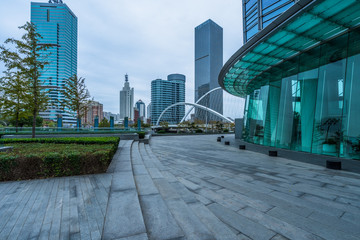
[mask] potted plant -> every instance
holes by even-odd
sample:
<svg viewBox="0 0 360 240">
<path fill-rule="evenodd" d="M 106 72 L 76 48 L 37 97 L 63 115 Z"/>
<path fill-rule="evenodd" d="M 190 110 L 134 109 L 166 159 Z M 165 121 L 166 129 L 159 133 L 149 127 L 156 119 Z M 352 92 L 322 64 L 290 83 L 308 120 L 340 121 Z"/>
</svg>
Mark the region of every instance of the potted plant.
<svg viewBox="0 0 360 240">
<path fill-rule="evenodd" d="M 321 124 L 320 124 L 319 128 L 321 132 L 325 132 L 325 137 L 323 142 L 322 143 L 322 151 L 325 153 L 336 153 L 337 151 L 337 144 L 340 140 L 340 139 L 336 133 L 335 136 L 331 137 L 329 137 L 329 133 L 331 128 L 336 125 L 337 125 L 340 120 L 339 118 L 328 118 Z"/>
</svg>

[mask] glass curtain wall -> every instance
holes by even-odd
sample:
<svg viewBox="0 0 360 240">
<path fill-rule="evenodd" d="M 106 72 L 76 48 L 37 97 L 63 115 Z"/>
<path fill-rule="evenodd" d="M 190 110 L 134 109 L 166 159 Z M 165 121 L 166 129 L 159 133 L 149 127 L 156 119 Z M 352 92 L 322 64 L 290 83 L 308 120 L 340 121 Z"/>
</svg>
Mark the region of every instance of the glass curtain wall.
<svg viewBox="0 0 360 240">
<path fill-rule="evenodd" d="M 244 139 L 252 143 L 294 150 L 349 158 L 360 159 L 360 106 L 360 30 L 358 29 L 336 38 L 283 63 L 265 74 L 269 77 L 268 84 L 248 95 L 246 102 L 244 128 Z"/>
</svg>

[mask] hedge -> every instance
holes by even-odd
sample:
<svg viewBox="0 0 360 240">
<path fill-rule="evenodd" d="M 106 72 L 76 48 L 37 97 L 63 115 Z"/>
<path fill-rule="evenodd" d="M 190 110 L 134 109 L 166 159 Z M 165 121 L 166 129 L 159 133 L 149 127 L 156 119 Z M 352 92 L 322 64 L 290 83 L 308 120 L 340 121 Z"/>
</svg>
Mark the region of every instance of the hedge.
<svg viewBox="0 0 360 240">
<path fill-rule="evenodd" d="M 11 143 L 48 143 L 69 144 L 85 144 L 83 145 L 90 144 L 118 144 L 121 138 L 117 137 L 82 137 L 78 138 L 76 137 L 66 137 L 64 138 L 10 138 L 0 139 L 0 143 L 6 144 Z"/>
<path fill-rule="evenodd" d="M 95 138 L 44 138 L 22 139 L 1 139 L 3 143 L 14 143 L 14 152 L 10 153 L 0 153 L 0 181 L 18 180 L 67 176 L 85 174 L 105 173 L 117 149 L 119 141 L 119 137 L 97 137 Z M 27 147 L 30 143 L 41 144 L 42 149 L 38 146 Z M 20 145 L 17 152 L 16 145 Z M 34 147 L 34 151 L 32 153 L 32 147 Z M 51 149 L 49 153 L 47 149 Z"/>
</svg>

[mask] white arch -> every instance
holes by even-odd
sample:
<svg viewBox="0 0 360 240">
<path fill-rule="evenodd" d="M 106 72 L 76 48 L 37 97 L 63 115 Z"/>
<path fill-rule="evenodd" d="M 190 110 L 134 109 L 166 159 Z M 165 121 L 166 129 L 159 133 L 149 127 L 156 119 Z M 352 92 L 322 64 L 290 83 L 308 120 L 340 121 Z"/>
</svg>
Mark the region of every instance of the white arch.
<svg viewBox="0 0 360 240">
<path fill-rule="evenodd" d="M 219 87 L 216 87 L 218 88 L 215 88 L 211 90 L 206 93 L 195 102 L 197 104 L 205 97 L 211 93 L 212 92 L 223 88 Z M 189 110 L 188 110 L 186 114 L 184 116 L 180 122 L 180 123 L 183 122 L 190 113 L 194 108 L 194 106 Z"/>
<path fill-rule="evenodd" d="M 156 123 L 157 127 L 158 126 L 161 118 L 166 111 L 171 108 L 178 105 L 191 105 L 191 106 L 199 108 L 214 114 L 215 115 L 231 123 L 233 123 L 234 122 L 230 119 L 215 111 L 209 108 L 199 104 L 195 103 L 179 102 L 181 103 L 176 103 L 171 105 L 164 109 L 162 113 L 160 115 Z"/>
</svg>

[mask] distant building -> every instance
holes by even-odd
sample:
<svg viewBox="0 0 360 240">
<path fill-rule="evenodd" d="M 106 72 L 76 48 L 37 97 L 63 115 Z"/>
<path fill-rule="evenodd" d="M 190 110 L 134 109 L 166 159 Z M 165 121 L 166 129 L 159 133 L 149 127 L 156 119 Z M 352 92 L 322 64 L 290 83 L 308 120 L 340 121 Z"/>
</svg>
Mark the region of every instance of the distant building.
<svg viewBox="0 0 360 240">
<path fill-rule="evenodd" d="M 117 119 L 117 115 L 119 114 L 114 114 L 110 112 L 105 112 L 103 113 L 104 117 L 105 118 L 110 121 L 110 117 L 114 117 L 115 122 Z"/>
<path fill-rule="evenodd" d="M 145 104 L 141 99 L 137 101 L 135 105 L 136 108 L 139 112 L 139 118 L 143 121 L 145 120 L 146 114 L 146 109 L 145 111 L 146 107 Z"/>
<path fill-rule="evenodd" d="M 151 106 L 152 106 L 151 102 L 150 102 L 147 107 L 147 119 L 151 119 Z"/>
<path fill-rule="evenodd" d="M 134 108 L 134 123 L 138 123 L 137 122 L 140 116 L 139 115 L 140 111 L 135 107 Z"/>
<path fill-rule="evenodd" d="M 103 104 L 100 103 L 96 101 L 92 101 L 87 105 L 87 109 L 85 112 L 82 117 L 82 123 L 83 125 L 87 125 L 94 126 L 94 123 L 95 117 L 98 117 L 100 123 L 103 119 L 104 114 L 103 113 Z"/>
<path fill-rule="evenodd" d="M 185 75 L 179 74 L 169 74 L 167 80 L 158 79 L 151 81 L 151 123 L 155 125 L 159 117 L 165 108 L 173 104 L 181 102 L 185 102 L 185 83 L 186 79 Z M 176 124 L 180 122 L 182 118 L 185 114 L 185 106 L 181 105 L 180 106 L 176 106 L 170 109 L 163 115 L 162 119 L 167 122 L 171 124 Z"/>
<path fill-rule="evenodd" d="M 40 112 L 40 116 L 45 119 L 56 121 L 57 115 L 61 114 L 63 117 L 63 122 L 66 124 L 76 124 L 75 113 L 72 113 L 65 109 L 66 111 L 61 110 L 59 103 L 64 100 L 64 95 L 59 91 L 63 89 L 65 80 L 71 77 L 77 73 L 77 17 L 66 4 L 59 0 L 52 0 L 47 3 L 43 3 L 31 2 L 31 22 L 35 24 L 38 32 L 42 37 L 41 43 L 51 44 L 51 46 L 44 54 L 49 54 L 46 60 L 49 64 L 42 70 L 40 71 L 41 75 L 39 79 L 45 90 L 48 91 L 48 96 L 52 105 L 48 107 L 46 111 Z"/>
<path fill-rule="evenodd" d="M 125 119 L 123 118 L 127 117 L 132 120 L 134 119 L 134 114 L 133 110 L 134 102 L 134 88 L 130 88 L 129 82 L 128 80 L 128 76 L 126 73 L 125 77 L 125 81 L 123 89 L 120 92 L 120 119 Z"/>
<path fill-rule="evenodd" d="M 218 82 L 218 76 L 223 65 L 223 29 L 210 19 L 195 28 L 195 102 L 197 100 L 209 91 L 220 86 Z M 223 113 L 223 95 L 222 91 L 216 91 L 202 100 L 199 104 L 203 105 L 221 114 Z M 207 114 L 204 110 L 196 109 L 195 113 L 197 118 L 201 120 L 205 120 Z M 208 115 L 209 116 L 208 120 L 219 120 L 216 117 Z"/>
</svg>

